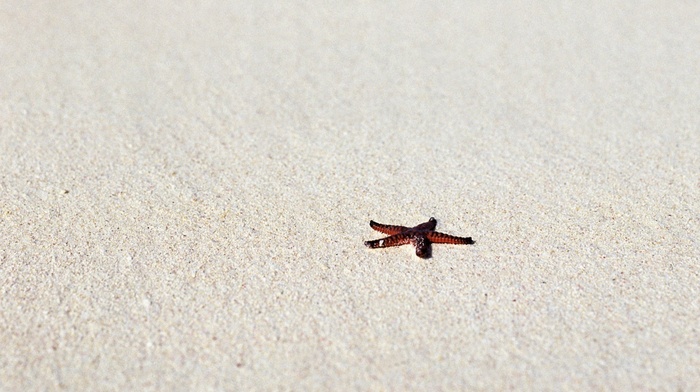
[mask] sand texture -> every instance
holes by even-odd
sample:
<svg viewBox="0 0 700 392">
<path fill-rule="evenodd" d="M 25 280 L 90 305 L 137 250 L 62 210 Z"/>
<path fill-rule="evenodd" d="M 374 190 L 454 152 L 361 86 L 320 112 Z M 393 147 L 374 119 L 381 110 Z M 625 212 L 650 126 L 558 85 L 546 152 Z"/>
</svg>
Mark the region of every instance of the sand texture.
<svg viewBox="0 0 700 392">
<path fill-rule="evenodd" d="M 5 1 L 0 2 L 0 391 L 415 390 L 657 390 L 700 391 L 700 3 L 692 1 L 494 2 L 346 2 L 100 1 Z M 368 226 L 369 221 L 412 226 L 436 217 L 438 231 L 475 238 L 475 245 L 434 245 L 430 259 L 417 258 L 411 246 L 368 250 L 362 241 L 383 237 Z"/>
</svg>

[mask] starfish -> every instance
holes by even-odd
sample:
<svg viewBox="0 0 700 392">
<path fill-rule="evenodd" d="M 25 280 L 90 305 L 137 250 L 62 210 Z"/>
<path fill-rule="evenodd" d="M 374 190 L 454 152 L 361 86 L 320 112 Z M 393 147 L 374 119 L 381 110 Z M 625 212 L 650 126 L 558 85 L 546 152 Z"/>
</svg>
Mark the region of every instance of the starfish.
<svg viewBox="0 0 700 392">
<path fill-rule="evenodd" d="M 371 220 L 370 225 L 374 230 L 391 235 L 388 237 L 371 241 L 365 241 L 365 245 L 370 248 L 381 248 L 398 246 L 410 243 L 414 245 L 416 249 L 416 255 L 422 258 L 426 258 L 430 257 L 430 243 L 458 244 L 475 244 L 471 237 L 458 237 L 434 231 L 437 222 L 435 218 L 431 217 L 428 221 L 411 228 L 403 226 L 389 225 L 381 224 Z"/>
</svg>

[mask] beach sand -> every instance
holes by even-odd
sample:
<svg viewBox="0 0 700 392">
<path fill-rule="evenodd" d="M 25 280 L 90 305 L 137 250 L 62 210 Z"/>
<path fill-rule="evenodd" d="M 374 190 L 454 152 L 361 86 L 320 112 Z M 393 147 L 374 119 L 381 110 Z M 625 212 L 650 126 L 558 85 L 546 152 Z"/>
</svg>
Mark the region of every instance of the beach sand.
<svg viewBox="0 0 700 392">
<path fill-rule="evenodd" d="M 693 390 L 700 388 L 700 7 L 694 2 L 647 2 L 634 6 L 626 2 L 437 4 L 433 2 L 237 4 L 186 1 L 28 2 L 6 0 L 0 8 L 0 390 Z M 439 231 L 475 239 L 474 246 L 434 245 L 431 259 L 419 259 L 411 246 L 368 250 L 362 241 L 383 237 L 368 226 L 369 221 L 412 226 L 436 217 Z"/>
</svg>

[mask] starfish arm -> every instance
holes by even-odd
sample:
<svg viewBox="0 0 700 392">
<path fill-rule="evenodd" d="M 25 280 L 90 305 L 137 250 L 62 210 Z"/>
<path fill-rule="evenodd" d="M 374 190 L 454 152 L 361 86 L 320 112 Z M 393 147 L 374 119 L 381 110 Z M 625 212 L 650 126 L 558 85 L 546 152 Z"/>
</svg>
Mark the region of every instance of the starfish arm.
<svg viewBox="0 0 700 392">
<path fill-rule="evenodd" d="M 425 234 L 430 242 L 434 243 L 451 244 L 475 244 L 471 237 L 459 237 L 446 234 L 438 232 L 430 232 Z"/>
<path fill-rule="evenodd" d="M 431 251 L 430 247 L 430 243 L 426 236 L 414 236 L 411 241 L 415 247 L 416 255 L 422 258 L 429 258 Z"/>
<path fill-rule="evenodd" d="M 365 245 L 370 248 L 382 248 L 389 247 L 398 246 L 410 243 L 411 239 L 410 236 L 403 234 L 397 234 L 384 238 L 376 240 L 370 241 L 365 241 Z"/>
<path fill-rule="evenodd" d="M 426 230 L 431 231 L 435 229 L 437 222 L 436 218 L 431 217 L 428 221 L 418 225 L 413 228 L 413 230 L 420 230 L 418 231 Z"/>
<path fill-rule="evenodd" d="M 410 229 L 408 227 L 392 225 L 381 224 L 371 220 L 369 225 L 375 230 L 381 232 L 385 234 L 394 235 Z"/>
</svg>

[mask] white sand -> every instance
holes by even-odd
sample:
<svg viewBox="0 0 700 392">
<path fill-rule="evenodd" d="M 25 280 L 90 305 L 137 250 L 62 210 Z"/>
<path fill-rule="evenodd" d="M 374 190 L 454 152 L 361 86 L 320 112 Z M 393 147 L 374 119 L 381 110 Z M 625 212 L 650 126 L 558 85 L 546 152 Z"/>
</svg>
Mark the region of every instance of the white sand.
<svg viewBox="0 0 700 392">
<path fill-rule="evenodd" d="M 433 2 L 336 4 L 318 2 L 279 6 L 225 6 L 216 2 L 32 2 L 7 0 L 0 3 L 0 391 L 53 390 L 508 390 L 698 390 L 700 383 L 700 9 L 696 2 L 593 3 L 438 6 Z M 474 246 L 434 246 L 431 260 L 418 259 L 411 247 L 369 250 L 362 241 L 382 237 L 368 227 L 369 220 L 413 226 L 435 216 L 441 231 L 475 238 Z"/>
</svg>

